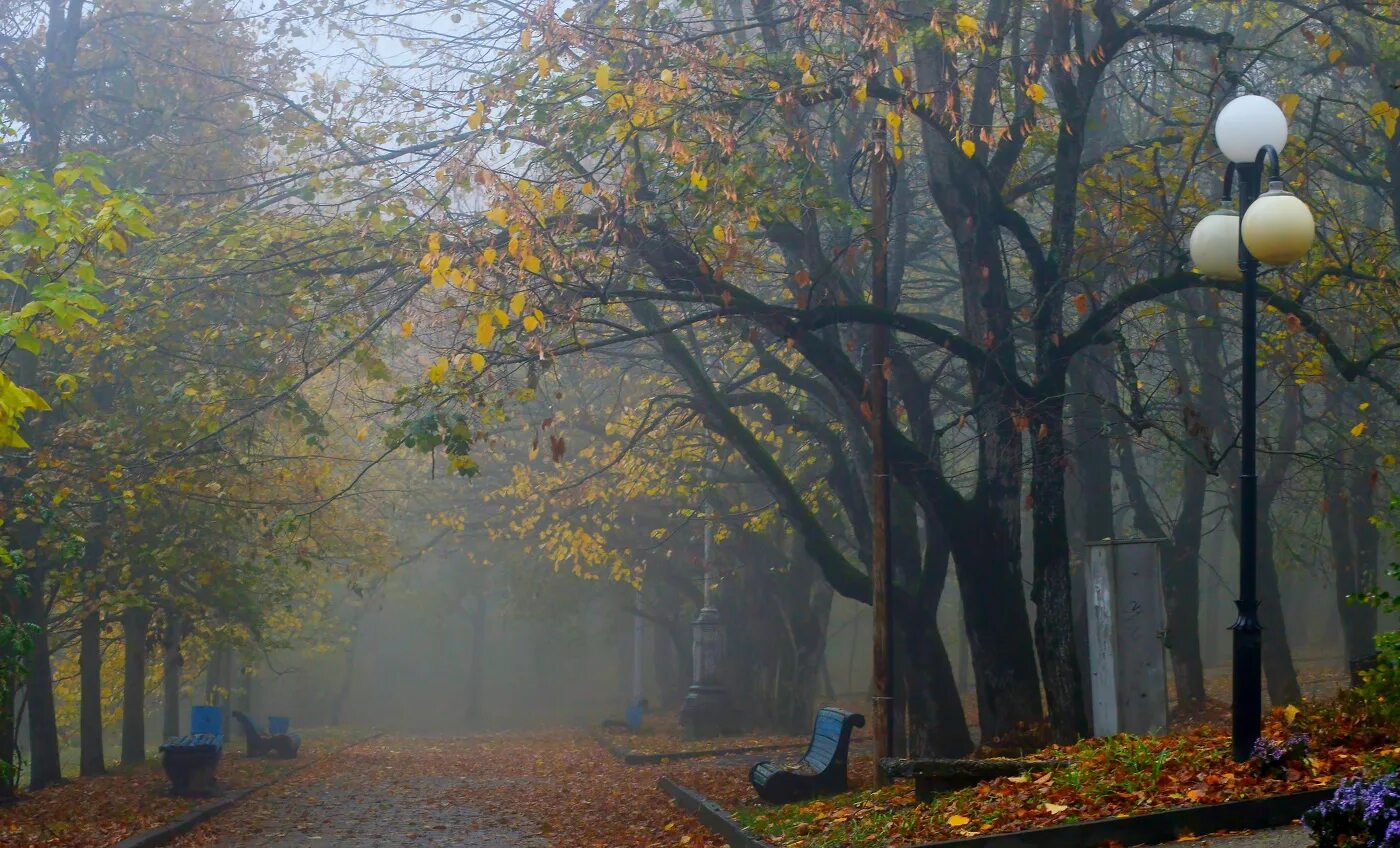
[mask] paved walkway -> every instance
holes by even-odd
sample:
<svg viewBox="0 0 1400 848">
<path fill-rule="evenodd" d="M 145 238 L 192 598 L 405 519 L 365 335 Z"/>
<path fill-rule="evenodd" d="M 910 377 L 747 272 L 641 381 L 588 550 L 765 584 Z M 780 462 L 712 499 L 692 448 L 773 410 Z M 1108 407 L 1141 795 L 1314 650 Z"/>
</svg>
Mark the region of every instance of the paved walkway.
<svg viewBox="0 0 1400 848">
<path fill-rule="evenodd" d="M 414 846 L 420 848 L 542 848 L 548 845 L 531 822 L 485 813 L 471 804 L 458 759 L 432 756 L 433 742 L 397 740 L 393 743 L 369 743 L 338 755 L 252 797 L 175 843 L 182 848 L 382 848 L 386 846 Z"/>
<path fill-rule="evenodd" d="M 1200 848 L 1306 848 L 1312 844 L 1311 840 L 1306 830 L 1298 824 L 1288 827 L 1250 832 L 1236 835 L 1207 837 L 1187 844 Z"/>
</svg>

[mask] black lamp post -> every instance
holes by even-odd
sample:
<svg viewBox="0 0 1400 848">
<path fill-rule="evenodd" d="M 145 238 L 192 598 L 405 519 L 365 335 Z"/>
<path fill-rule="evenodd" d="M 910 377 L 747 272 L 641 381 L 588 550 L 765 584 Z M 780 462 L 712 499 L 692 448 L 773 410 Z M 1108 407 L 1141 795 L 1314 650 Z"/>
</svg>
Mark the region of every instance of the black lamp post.
<svg viewBox="0 0 1400 848">
<path fill-rule="evenodd" d="M 1287 119 L 1277 105 L 1261 96 L 1245 95 L 1224 106 L 1216 124 L 1216 142 L 1231 161 L 1225 169 L 1222 206 L 1198 224 L 1190 237 L 1190 254 L 1197 269 L 1206 277 L 1242 282 L 1242 402 L 1239 551 L 1240 555 L 1238 617 L 1233 624 L 1232 753 L 1238 762 L 1249 758 L 1262 729 L 1262 634 L 1257 593 L 1257 280 L 1261 263 L 1279 267 L 1290 264 L 1306 254 L 1314 235 L 1314 220 L 1304 203 L 1283 188 L 1277 151 L 1287 142 Z M 1261 180 L 1266 162 L 1271 170 L 1268 191 L 1260 194 Z M 1238 212 L 1230 208 L 1232 188 L 1237 184 Z"/>
</svg>

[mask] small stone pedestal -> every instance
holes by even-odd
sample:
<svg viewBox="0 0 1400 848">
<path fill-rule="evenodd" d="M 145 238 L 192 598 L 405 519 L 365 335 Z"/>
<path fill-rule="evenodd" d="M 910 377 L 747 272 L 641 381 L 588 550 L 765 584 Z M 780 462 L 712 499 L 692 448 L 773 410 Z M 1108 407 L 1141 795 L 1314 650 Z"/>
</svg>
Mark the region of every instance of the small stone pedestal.
<svg viewBox="0 0 1400 848">
<path fill-rule="evenodd" d="M 719 678 L 724 651 L 724 635 L 718 611 L 709 605 L 708 601 L 692 624 L 693 678 L 680 713 L 683 736 L 688 739 L 706 739 L 739 732 L 736 715 L 728 695 Z"/>
</svg>

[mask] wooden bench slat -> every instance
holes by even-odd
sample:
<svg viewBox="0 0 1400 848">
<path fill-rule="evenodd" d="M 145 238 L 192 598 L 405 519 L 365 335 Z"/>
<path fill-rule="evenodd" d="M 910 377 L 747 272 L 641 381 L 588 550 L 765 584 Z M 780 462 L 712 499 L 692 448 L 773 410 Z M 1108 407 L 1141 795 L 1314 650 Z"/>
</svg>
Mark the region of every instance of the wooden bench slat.
<svg viewBox="0 0 1400 848">
<path fill-rule="evenodd" d="M 823 707 L 817 714 L 813 727 L 812 737 L 800 763 L 812 773 L 784 769 L 768 761 L 755 764 L 750 772 L 750 780 L 761 798 L 769 802 L 784 803 L 845 791 L 847 784 L 847 755 L 851 733 L 855 727 L 863 727 L 866 721 L 862 715 L 847 712 L 834 707 Z"/>
</svg>

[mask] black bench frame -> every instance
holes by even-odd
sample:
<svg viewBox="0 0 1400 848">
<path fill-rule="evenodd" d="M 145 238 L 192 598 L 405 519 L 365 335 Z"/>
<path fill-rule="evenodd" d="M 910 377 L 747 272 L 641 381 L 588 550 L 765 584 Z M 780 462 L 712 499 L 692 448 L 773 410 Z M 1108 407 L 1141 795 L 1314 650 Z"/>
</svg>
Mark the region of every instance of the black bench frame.
<svg viewBox="0 0 1400 848">
<path fill-rule="evenodd" d="M 865 716 L 833 707 L 823 707 L 818 712 L 814 721 L 811 741 L 796 770 L 785 768 L 768 761 L 756 763 L 750 770 L 750 780 L 761 799 L 772 803 L 788 803 L 846 791 L 848 784 L 848 750 L 853 729 L 865 726 Z"/>
<path fill-rule="evenodd" d="M 216 774 L 221 755 L 222 739 L 212 735 L 203 734 L 172 739 L 160 747 L 162 766 L 171 784 L 172 794 L 178 797 L 209 797 L 219 792 Z"/>
<path fill-rule="evenodd" d="M 250 758 L 269 756 L 275 758 L 292 759 L 297 756 L 301 738 L 293 734 L 268 735 L 261 732 L 251 718 L 240 711 L 234 710 L 232 715 L 244 732 L 247 745 L 246 756 Z"/>
</svg>

